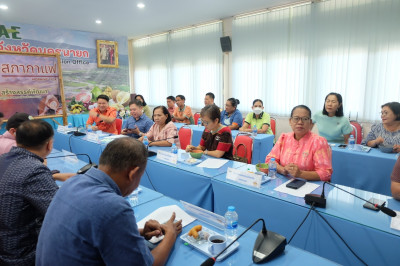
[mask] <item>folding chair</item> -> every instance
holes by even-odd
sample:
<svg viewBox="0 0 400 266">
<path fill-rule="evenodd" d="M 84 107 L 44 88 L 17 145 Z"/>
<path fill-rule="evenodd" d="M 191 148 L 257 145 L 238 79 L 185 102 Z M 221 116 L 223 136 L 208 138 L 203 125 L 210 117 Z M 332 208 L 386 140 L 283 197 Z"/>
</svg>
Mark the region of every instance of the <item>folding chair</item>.
<svg viewBox="0 0 400 266">
<path fill-rule="evenodd" d="M 192 140 L 193 132 L 191 128 L 186 126 L 182 126 L 179 130 L 178 133 L 181 149 L 185 150 L 187 145 L 191 145 L 192 144 Z"/>
<path fill-rule="evenodd" d="M 117 118 L 116 121 L 116 128 L 118 132 L 118 134 L 121 134 L 122 126 L 122 119 Z"/>
<path fill-rule="evenodd" d="M 234 144 L 233 150 L 234 160 L 244 162 L 243 159 L 244 158 L 248 159 L 246 160 L 248 164 L 251 164 L 252 158 L 253 142 L 253 138 L 247 135 L 242 135 L 238 134 L 235 139 Z"/>
</svg>

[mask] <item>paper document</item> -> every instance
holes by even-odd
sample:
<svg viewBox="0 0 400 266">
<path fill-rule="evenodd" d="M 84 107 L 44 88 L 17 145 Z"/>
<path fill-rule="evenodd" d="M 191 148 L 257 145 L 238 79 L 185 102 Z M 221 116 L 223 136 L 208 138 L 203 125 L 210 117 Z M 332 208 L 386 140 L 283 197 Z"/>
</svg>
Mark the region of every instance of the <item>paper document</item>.
<svg viewBox="0 0 400 266">
<path fill-rule="evenodd" d="M 396 217 L 392 217 L 390 226 L 391 228 L 396 230 L 400 230 L 400 211 L 395 211 L 397 215 Z"/>
<path fill-rule="evenodd" d="M 228 160 L 222 159 L 216 159 L 208 158 L 201 163 L 196 166 L 199 167 L 210 168 L 217 169 L 221 167 L 226 163 L 228 162 Z"/>
<path fill-rule="evenodd" d="M 306 182 L 303 186 L 297 189 L 294 189 L 286 187 L 286 183 L 287 184 L 292 180 L 288 180 L 288 181 L 277 187 L 273 190 L 280 192 L 285 193 L 298 197 L 304 197 L 305 195 L 310 193 L 319 187 L 319 186 L 320 185 L 309 182 Z"/>
<path fill-rule="evenodd" d="M 182 227 L 184 227 L 189 224 L 196 220 L 196 219 L 191 216 L 181 209 L 179 206 L 175 205 L 169 205 L 171 206 L 167 206 L 161 207 L 156 210 L 147 216 L 137 223 L 139 229 L 140 228 L 144 228 L 145 223 L 149 220 L 152 219 L 157 221 L 161 224 L 163 224 L 167 222 L 171 217 L 173 212 L 175 212 L 176 216 L 175 221 L 178 221 L 182 219 Z M 159 237 L 153 237 L 148 241 L 154 244 L 157 243 L 162 240 L 165 236 L 161 236 Z"/>
</svg>

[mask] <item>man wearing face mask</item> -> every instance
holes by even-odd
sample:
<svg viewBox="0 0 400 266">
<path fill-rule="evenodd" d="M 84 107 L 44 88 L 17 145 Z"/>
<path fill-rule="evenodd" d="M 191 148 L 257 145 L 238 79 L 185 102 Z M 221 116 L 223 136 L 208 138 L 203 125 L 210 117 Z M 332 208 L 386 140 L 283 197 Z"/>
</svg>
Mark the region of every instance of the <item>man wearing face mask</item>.
<svg viewBox="0 0 400 266">
<path fill-rule="evenodd" d="M 2 135 L 0 135 L 0 155 L 7 153 L 11 150 L 12 147 L 17 146 L 16 141 L 16 131 L 19 125 L 23 123 L 24 122 L 29 120 L 29 115 L 25 113 L 15 113 L 14 115 L 9 118 L 6 125 L 6 129 L 7 131 Z"/>
<path fill-rule="evenodd" d="M 253 107 L 252 105 L 253 112 L 249 112 L 246 117 L 245 119 L 245 123 L 243 125 L 239 130 L 239 131 L 248 132 L 252 132 L 254 127 L 254 125 L 257 129 L 257 133 L 260 134 L 273 134 L 273 133 L 270 126 L 270 117 L 268 113 L 263 112 L 263 108 L 264 109 L 262 100 L 258 99 L 257 99 L 253 101 Z"/>
</svg>

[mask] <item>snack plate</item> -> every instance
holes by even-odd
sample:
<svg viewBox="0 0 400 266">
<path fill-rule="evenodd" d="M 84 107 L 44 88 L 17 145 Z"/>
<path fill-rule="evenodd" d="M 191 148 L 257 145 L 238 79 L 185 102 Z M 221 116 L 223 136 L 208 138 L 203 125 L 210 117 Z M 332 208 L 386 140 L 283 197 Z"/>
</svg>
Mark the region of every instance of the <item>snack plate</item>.
<svg viewBox="0 0 400 266">
<path fill-rule="evenodd" d="M 201 163 L 203 160 L 192 158 L 191 157 L 183 160 L 180 160 L 178 161 L 188 165 L 195 165 Z"/>
<path fill-rule="evenodd" d="M 210 245 L 207 240 L 203 243 L 199 244 L 192 242 L 194 241 L 188 238 L 192 238 L 190 237 L 187 232 L 186 234 L 180 236 L 181 239 L 193 247 L 207 256 L 212 257 L 216 256 L 218 254 L 212 254 L 209 250 Z M 221 261 L 224 259 L 236 250 L 239 246 L 239 242 L 236 242 L 218 257 L 216 261 Z M 209 236 L 216 235 L 222 235 L 210 229 L 203 226 L 202 231 L 209 233 Z M 227 244 L 228 245 L 232 242 L 228 240 Z"/>
</svg>

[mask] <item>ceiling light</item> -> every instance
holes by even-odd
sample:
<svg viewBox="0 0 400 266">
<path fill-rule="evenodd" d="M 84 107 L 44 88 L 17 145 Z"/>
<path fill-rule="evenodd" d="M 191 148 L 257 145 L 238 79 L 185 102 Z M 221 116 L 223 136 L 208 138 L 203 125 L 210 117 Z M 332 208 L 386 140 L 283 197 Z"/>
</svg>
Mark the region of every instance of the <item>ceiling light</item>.
<svg viewBox="0 0 400 266">
<path fill-rule="evenodd" d="M 143 9 L 145 6 L 145 4 L 143 3 L 138 3 L 137 6 L 138 8 Z"/>
<path fill-rule="evenodd" d="M 6 5 L 0 5 L 0 9 L 5 10 L 9 9 L 8 8 L 8 6 Z"/>
<path fill-rule="evenodd" d="M 97 24 L 101 24 L 103 22 L 101 20 L 97 20 L 95 21 Z"/>
</svg>

